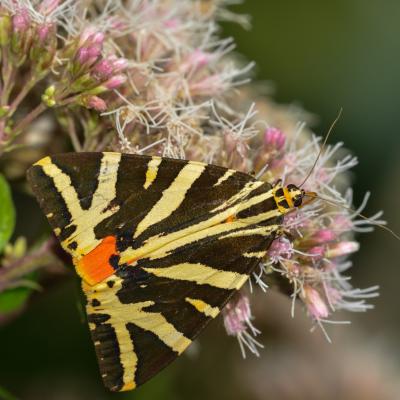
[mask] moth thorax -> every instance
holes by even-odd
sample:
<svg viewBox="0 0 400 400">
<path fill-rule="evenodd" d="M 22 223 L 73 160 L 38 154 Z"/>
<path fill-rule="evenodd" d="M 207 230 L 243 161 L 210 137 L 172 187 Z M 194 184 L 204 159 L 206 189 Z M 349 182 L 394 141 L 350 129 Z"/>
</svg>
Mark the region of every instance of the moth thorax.
<svg viewBox="0 0 400 400">
<path fill-rule="evenodd" d="M 297 187 L 296 185 L 290 184 L 286 186 L 282 186 L 280 182 L 274 187 L 274 198 L 278 209 L 284 214 L 292 210 L 293 209 L 301 206 L 305 194 L 304 190 Z"/>
</svg>

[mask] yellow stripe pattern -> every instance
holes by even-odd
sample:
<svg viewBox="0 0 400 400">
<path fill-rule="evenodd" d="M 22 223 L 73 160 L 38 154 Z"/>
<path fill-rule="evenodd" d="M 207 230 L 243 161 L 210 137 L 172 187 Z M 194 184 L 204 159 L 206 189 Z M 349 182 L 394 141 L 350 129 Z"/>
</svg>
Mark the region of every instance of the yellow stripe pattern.
<svg viewBox="0 0 400 400">
<path fill-rule="evenodd" d="M 144 185 L 144 189 L 148 189 L 152 183 L 153 183 L 157 176 L 158 170 L 158 168 L 162 160 L 160 157 L 153 156 L 149 162 L 148 164 L 148 168 L 146 172 L 146 179 Z"/>
<path fill-rule="evenodd" d="M 146 215 L 138 225 L 134 237 L 136 238 L 148 228 L 153 225 L 165 219 L 175 211 L 180 205 L 184 199 L 187 192 L 193 184 L 200 176 L 205 168 L 205 166 L 193 165 L 189 162 L 181 170 L 175 179 L 167 189 L 165 189 L 160 199 Z"/>
<path fill-rule="evenodd" d="M 194 299 L 187 297 L 185 299 L 186 303 L 187 302 L 197 309 L 196 310 L 202 313 L 208 317 L 210 317 L 214 318 L 219 314 L 220 310 L 218 307 L 213 307 L 205 302 L 199 299 Z"/>
<path fill-rule="evenodd" d="M 77 193 L 71 182 L 70 177 L 55 165 L 49 156 L 39 161 L 36 165 L 40 165 L 44 173 L 52 179 L 57 190 L 64 200 L 68 210 L 71 215 L 71 221 L 67 228 L 72 225 L 76 225 L 76 229 L 73 234 L 61 243 L 64 249 L 75 257 L 79 257 L 84 254 L 88 253 L 101 242 L 95 238 L 94 229 L 100 222 L 109 217 L 118 211 L 118 207 L 107 209 L 106 208 L 116 195 L 116 185 L 118 168 L 121 156 L 121 153 L 103 153 L 100 169 L 98 186 L 93 196 L 90 208 L 87 210 L 82 209 Z M 77 250 L 71 251 L 67 246 L 75 240 L 78 245 Z M 57 236 L 62 232 L 58 229 L 53 230 Z"/>
<path fill-rule="evenodd" d="M 198 284 L 206 284 L 223 289 L 239 289 L 248 278 L 248 274 L 242 274 L 230 271 L 219 270 L 203 264 L 180 263 L 169 267 L 157 268 L 142 268 L 147 272 L 159 277 L 194 282 Z"/>
<path fill-rule="evenodd" d="M 105 281 L 92 287 L 84 283 L 82 286 L 87 299 L 87 311 L 88 315 L 107 313 L 110 317 L 104 324 L 110 324 L 113 328 L 117 337 L 118 344 L 120 351 L 120 361 L 123 367 L 123 381 L 124 385 L 121 391 L 135 388 L 134 379 L 138 360 L 135 353 L 134 344 L 127 328 L 127 324 L 131 323 L 154 334 L 168 346 L 173 350 L 180 354 L 191 344 L 191 340 L 187 338 L 180 332 L 159 313 L 145 311 L 144 309 L 155 304 L 154 300 L 127 304 L 122 304 L 116 294 L 122 288 L 122 279 L 114 275 Z M 91 304 L 95 298 L 101 305 L 95 307 Z M 114 284 L 111 289 L 106 283 L 109 280 L 113 280 Z M 95 324 L 89 324 L 92 331 L 95 327 Z"/>
<path fill-rule="evenodd" d="M 256 235 L 268 237 L 279 229 L 279 225 L 275 224 L 266 225 L 266 221 L 282 216 L 280 209 L 273 209 L 252 216 L 239 218 L 240 213 L 272 198 L 274 194 L 272 190 L 252 195 L 264 182 L 251 181 L 244 184 L 241 190 L 210 211 L 210 218 L 166 234 L 162 232 L 147 239 L 136 249 L 129 247 L 120 253 L 119 265 L 130 262 L 133 268 L 141 268 L 146 272 L 157 277 L 180 281 L 192 282 L 198 285 L 209 285 L 215 288 L 227 290 L 239 290 L 249 277 L 247 274 L 215 268 L 201 263 L 190 263 L 184 262 L 162 267 L 151 267 L 151 260 L 159 260 L 172 254 L 179 248 L 214 236 L 219 240 Z M 88 300 L 87 311 L 89 315 L 106 313 L 110 317 L 103 323 L 111 325 L 115 332 L 120 352 L 120 361 L 123 371 L 123 385 L 121 390 L 129 390 L 135 387 L 135 376 L 138 366 L 138 358 L 135 352 L 135 338 L 131 338 L 127 325 L 132 324 L 154 334 L 171 349 L 180 355 L 192 342 L 159 312 L 150 312 L 145 309 L 156 304 L 154 299 L 128 304 L 122 303 L 117 295 L 122 286 L 123 280 L 116 275 L 112 275 L 103 282 L 90 286 L 83 282 L 83 288 Z M 109 206 L 116 197 L 116 187 L 121 154 L 117 153 L 103 153 L 97 186 L 89 209 L 83 211 L 76 191 L 71 182 L 71 178 L 47 157 L 37 163 L 53 181 L 56 188 L 64 200 L 71 217 L 70 226 L 76 226 L 76 231 L 62 243 L 63 247 L 73 255 L 75 260 L 94 249 L 100 242 L 95 236 L 94 229 L 102 221 L 119 211 L 119 206 Z M 137 238 L 151 227 L 167 218 L 180 207 L 188 191 L 206 169 L 205 163 L 188 162 L 181 169 L 169 186 L 164 190 L 159 199 L 138 224 L 132 239 Z M 215 307 L 198 298 L 185 297 L 185 301 L 206 317 L 215 318 L 220 311 L 219 307 Z M 146 191 L 153 185 L 157 177 L 162 158 L 153 156 L 148 163 L 143 187 Z M 213 186 L 218 187 L 237 172 L 228 169 Z M 266 255 L 266 251 L 249 252 L 242 254 L 242 257 L 260 259 Z M 148 257 L 150 266 L 138 266 L 136 260 Z M 73 251 L 67 247 L 74 241 L 78 243 L 77 250 Z M 109 280 L 115 281 L 112 287 L 106 285 Z M 57 236 L 61 233 L 60 228 L 55 228 Z M 90 330 L 96 329 L 95 325 L 90 323 Z M 95 346 L 100 346 L 101 342 L 96 342 Z"/>
</svg>

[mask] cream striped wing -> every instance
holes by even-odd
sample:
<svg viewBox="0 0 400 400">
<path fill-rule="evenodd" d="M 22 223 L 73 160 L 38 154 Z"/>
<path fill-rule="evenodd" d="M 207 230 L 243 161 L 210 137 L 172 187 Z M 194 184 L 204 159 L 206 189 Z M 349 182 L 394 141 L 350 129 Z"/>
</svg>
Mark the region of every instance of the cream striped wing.
<svg viewBox="0 0 400 400">
<path fill-rule="evenodd" d="M 188 161 L 114 153 L 76 153 L 53 156 L 42 160 L 32 167 L 28 175 L 34 192 L 64 248 L 72 254 L 77 270 L 84 280 L 83 287 L 88 301 L 87 310 L 90 328 L 105 386 L 114 391 L 129 390 L 143 383 L 183 352 L 209 321 L 216 317 L 230 297 L 242 286 L 267 250 L 281 223 L 282 215 L 276 207 L 270 184 L 256 181 L 249 175 L 211 165 Z"/>
</svg>

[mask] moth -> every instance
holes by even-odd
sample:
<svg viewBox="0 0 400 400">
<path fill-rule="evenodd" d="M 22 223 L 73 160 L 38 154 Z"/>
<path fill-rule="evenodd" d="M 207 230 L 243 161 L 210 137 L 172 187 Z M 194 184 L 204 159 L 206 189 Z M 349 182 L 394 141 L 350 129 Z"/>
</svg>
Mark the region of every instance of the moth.
<svg viewBox="0 0 400 400">
<path fill-rule="evenodd" d="M 273 184 L 257 180 L 253 176 L 227 168 L 191 161 L 138 155 L 105 152 L 101 153 L 65 153 L 43 158 L 28 170 L 28 181 L 55 234 L 63 247 L 72 257 L 75 268 L 82 281 L 82 288 L 87 300 L 86 308 L 89 325 L 104 385 L 112 391 L 124 391 L 133 389 L 151 378 L 184 351 L 211 320 L 215 318 L 227 302 L 242 286 L 265 255 L 272 241 L 281 234 L 284 215 L 302 204 L 306 192 L 295 185 L 283 186 L 280 181 Z"/>
</svg>

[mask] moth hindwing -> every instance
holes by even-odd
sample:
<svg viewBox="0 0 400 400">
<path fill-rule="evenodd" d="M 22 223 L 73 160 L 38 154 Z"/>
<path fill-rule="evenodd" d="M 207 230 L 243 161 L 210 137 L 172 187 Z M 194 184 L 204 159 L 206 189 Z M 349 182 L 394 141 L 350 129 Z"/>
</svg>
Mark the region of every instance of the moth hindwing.
<svg viewBox="0 0 400 400">
<path fill-rule="evenodd" d="M 33 191 L 64 249 L 71 254 L 76 270 L 83 280 L 82 285 L 87 301 L 88 320 L 104 384 L 113 391 L 129 390 L 145 382 L 181 354 L 199 333 L 220 311 L 233 294 L 242 286 L 266 252 L 282 222 L 282 214 L 277 208 L 270 184 L 255 180 L 252 176 L 228 169 L 196 162 L 164 158 L 114 153 L 67 153 L 44 158 L 30 168 L 28 178 Z"/>
</svg>

